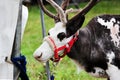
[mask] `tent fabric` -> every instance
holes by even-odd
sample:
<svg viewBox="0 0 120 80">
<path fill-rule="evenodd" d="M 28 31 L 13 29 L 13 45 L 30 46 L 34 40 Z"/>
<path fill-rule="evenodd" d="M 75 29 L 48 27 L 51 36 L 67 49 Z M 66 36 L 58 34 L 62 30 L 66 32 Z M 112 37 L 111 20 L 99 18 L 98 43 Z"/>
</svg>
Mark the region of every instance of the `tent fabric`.
<svg viewBox="0 0 120 80">
<path fill-rule="evenodd" d="M 18 57 L 11 58 L 11 60 L 16 67 L 20 70 L 20 75 L 18 76 L 22 79 L 20 80 L 29 80 L 29 79 L 26 73 L 26 63 L 27 65 L 26 57 L 22 55 L 21 55 Z"/>
<path fill-rule="evenodd" d="M 15 33 L 16 28 L 17 24 L 17 20 L 19 15 L 18 14 L 19 10 L 19 6 L 20 0 L 2 0 L 0 3 L 0 80 L 15 80 L 13 79 L 14 69 L 13 64 L 11 64 L 5 61 L 6 57 L 10 58 L 11 56 L 13 44 Z M 22 32 L 21 40 L 24 32 L 24 30 L 27 22 L 28 16 L 28 8 L 24 6 L 22 6 L 22 30 L 21 34 Z"/>
<path fill-rule="evenodd" d="M 20 0 L 2 0 L 0 3 L 0 80 L 13 80 L 13 64 L 12 64 L 5 62 L 5 58 L 11 55 L 12 49 L 14 38 L 15 32 L 17 21 L 18 16 L 19 4 Z"/>
<path fill-rule="evenodd" d="M 22 39 L 26 25 L 28 18 L 28 8 L 26 6 L 22 5 L 22 33 L 21 31 L 22 35 L 21 33 L 21 39 Z"/>
</svg>

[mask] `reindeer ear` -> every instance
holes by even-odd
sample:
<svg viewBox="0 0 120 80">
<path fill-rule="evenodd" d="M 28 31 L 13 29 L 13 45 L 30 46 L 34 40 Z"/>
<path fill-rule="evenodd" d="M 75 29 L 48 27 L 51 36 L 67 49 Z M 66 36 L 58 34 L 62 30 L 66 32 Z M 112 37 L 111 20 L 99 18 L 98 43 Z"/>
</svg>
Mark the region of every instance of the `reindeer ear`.
<svg viewBox="0 0 120 80">
<path fill-rule="evenodd" d="M 72 18 L 71 20 L 68 20 L 67 24 L 66 22 L 66 27 L 67 37 L 69 37 L 74 34 L 75 34 L 75 33 L 82 25 L 85 19 L 84 15 L 79 15 L 79 17 Z"/>
</svg>

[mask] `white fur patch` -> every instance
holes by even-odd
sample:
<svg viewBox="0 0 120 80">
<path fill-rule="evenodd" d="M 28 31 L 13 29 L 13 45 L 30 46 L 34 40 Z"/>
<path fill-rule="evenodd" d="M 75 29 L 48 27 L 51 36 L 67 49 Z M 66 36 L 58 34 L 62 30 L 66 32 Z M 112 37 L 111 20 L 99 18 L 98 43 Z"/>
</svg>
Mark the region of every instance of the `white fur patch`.
<svg viewBox="0 0 120 80">
<path fill-rule="evenodd" d="M 94 67 L 95 72 L 90 72 L 89 74 L 94 77 L 106 78 L 107 77 L 106 72 L 102 69 L 98 67 Z M 84 68 L 84 66 L 80 65 L 77 61 L 73 60 L 72 61 L 76 64 L 77 70 L 78 75 L 82 70 L 86 70 Z"/>
<path fill-rule="evenodd" d="M 110 80 L 120 80 L 120 71 L 117 66 L 116 66 L 112 64 L 111 63 L 114 58 L 115 58 L 115 54 L 112 52 L 110 53 L 108 53 L 107 56 L 108 60 L 109 60 L 107 64 L 108 64 L 108 69 L 106 71 L 110 78 Z"/>
<path fill-rule="evenodd" d="M 120 70 L 118 69 L 119 68 L 111 64 L 108 65 L 108 70 L 106 70 L 106 71 L 110 78 L 110 80 L 120 80 Z"/>
<path fill-rule="evenodd" d="M 115 54 L 112 52 L 111 52 L 107 54 L 107 57 L 109 61 L 108 63 L 111 64 L 113 59 L 115 58 Z"/>
<path fill-rule="evenodd" d="M 97 21 L 102 25 L 107 27 L 107 29 L 110 29 L 110 35 L 112 39 L 113 43 L 114 41 L 115 46 L 117 46 L 118 48 L 119 44 L 120 36 L 118 35 L 119 31 L 119 28 L 120 26 L 118 25 L 120 22 L 118 21 L 117 20 L 117 24 L 113 24 L 116 22 L 115 18 L 111 18 L 111 20 L 109 21 L 104 22 L 106 21 L 104 20 L 103 19 L 98 17 Z"/>
<path fill-rule="evenodd" d="M 45 62 L 49 60 L 47 59 L 49 59 L 53 56 L 53 52 L 52 49 L 51 49 L 49 44 L 45 41 L 44 41 L 42 45 L 36 49 L 33 55 L 37 60 L 41 62 Z M 42 55 L 39 59 L 39 57 L 42 53 Z M 38 57 L 38 58 L 37 59 L 37 57 Z"/>
<path fill-rule="evenodd" d="M 93 73 L 94 72 L 88 73 L 91 75 L 95 77 L 97 77 L 100 78 L 98 77 L 105 78 L 107 77 L 106 72 L 102 69 L 98 67 L 96 67 L 94 68 L 95 72 Z"/>
</svg>

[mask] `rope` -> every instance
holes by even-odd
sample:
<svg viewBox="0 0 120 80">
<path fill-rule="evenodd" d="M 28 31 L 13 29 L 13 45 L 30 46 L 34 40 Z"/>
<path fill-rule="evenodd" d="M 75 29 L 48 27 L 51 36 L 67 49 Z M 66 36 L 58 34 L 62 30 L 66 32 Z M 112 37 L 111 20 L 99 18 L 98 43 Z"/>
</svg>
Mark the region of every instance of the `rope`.
<svg viewBox="0 0 120 80">
<path fill-rule="evenodd" d="M 26 62 L 27 64 L 25 56 L 21 55 L 23 56 L 19 55 L 21 56 L 17 57 L 11 58 L 11 60 L 16 67 L 20 70 L 20 73 L 19 78 L 20 76 L 21 80 L 29 80 L 29 79 L 26 73 Z"/>
<path fill-rule="evenodd" d="M 51 75 L 50 79 L 53 80 L 54 80 L 54 75 Z"/>
</svg>

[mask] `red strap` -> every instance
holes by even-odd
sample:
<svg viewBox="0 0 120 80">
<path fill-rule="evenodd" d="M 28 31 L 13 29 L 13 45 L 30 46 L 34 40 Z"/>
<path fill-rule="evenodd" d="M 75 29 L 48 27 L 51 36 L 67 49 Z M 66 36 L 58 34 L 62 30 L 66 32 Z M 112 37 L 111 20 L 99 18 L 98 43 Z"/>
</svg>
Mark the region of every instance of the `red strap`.
<svg viewBox="0 0 120 80">
<path fill-rule="evenodd" d="M 53 44 L 54 54 L 54 59 L 52 59 L 52 61 L 57 62 L 62 58 L 68 53 L 69 53 L 73 45 L 78 38 L 77 39 L 78 33 L 78 31 L 73 37 L 67 44 L 62 46 L 58 48 L 57 47 L 54 41 L 51 37 L 48 37 L 48 38 L 51 42 L 52 46 Z M 59 56 L 58 52 L 62 50 L 64 50 L 64 52 L 62 56 Z"/>
<path fill-rule="evenodd" d="M 54 51 L 54 55 L 55 59 L 59 58 L 58 53 L 57 47 L 55 43 L 54 44 L 54 40 L 50 37 L 48 37 L 49 39 L 52 43 L 54 48 L 53 47 Z"/>
<path fill-rule="evenodd" d="M 64 49 L 65 49 L 63 55 L 59 57 L 63 58 L 67 53 L 69 53 L 74 43 L 77 39 L 76 35 L 75 37 L 74 37 L 69 41 L 68 46 L 66 45 Z"/>
<path fill-rule="evenodd" d="M 56 44 L 55 44 L 53 39 L 49 36 L 48 39 L 49 37 L 49 39 L 52 43 L 54 47 L 54 49 L 57 49 Z"/>
</svg>

